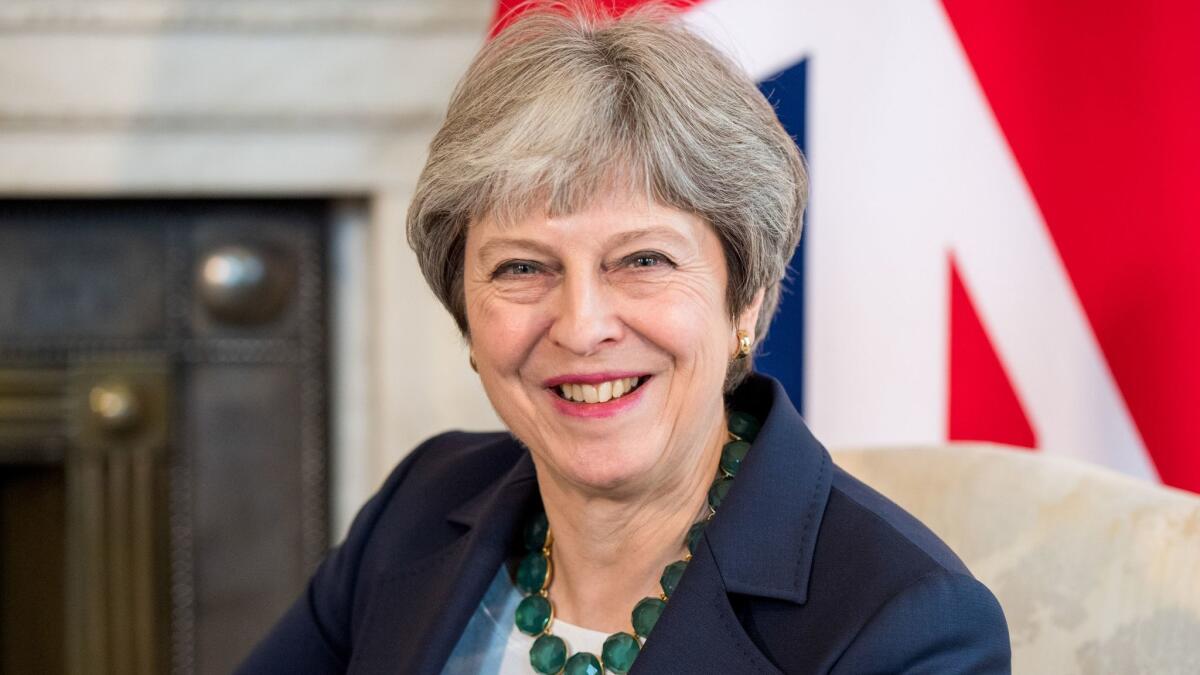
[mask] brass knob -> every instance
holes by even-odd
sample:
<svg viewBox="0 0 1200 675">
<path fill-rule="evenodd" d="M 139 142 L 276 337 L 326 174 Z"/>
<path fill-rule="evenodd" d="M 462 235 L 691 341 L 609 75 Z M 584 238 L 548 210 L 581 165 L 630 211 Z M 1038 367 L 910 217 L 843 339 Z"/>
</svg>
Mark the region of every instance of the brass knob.
<svg viewBox="0 0 1200 675">
<path fill-rule="evenodd" d="M 142 415 L 142 406 L 136 391 L 128 384 L 120 380 L 108 380 L 92 386 L 88 396 L 89 409 L 95 421 L 107 431 L 115 433 L 128 431 L 134 428 L 140 423 Z"/>
<path fill-rule="evenodd" d="M 281 256 L 256 246 L 240 244 L 222 246 L 212 250 L 203 259 L 198 271 L 198 283 L 201 299 L 209 313 L 221 321 L 239 324 L 253 324 L 266 322 L 274 318 L 284 306 L 292 284 L 292 275 L 288 266 Z"/>
</svg>

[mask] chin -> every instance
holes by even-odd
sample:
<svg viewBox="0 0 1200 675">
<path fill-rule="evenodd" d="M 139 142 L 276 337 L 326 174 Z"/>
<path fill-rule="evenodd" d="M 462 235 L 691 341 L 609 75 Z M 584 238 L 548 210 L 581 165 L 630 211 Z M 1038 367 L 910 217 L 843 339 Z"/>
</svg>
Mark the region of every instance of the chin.
<svg viewBox="0 0 1200 675">
<path fill-rule="evenodd" d="M 582 449 L 579 455 L 567 459 L 567 464 L 563 467 L 571 481 L 598 491 L 614 491 L 637 482 L 639 478 L 645 477 L 653 463 L 652 459 L 640 454 L 613 452 L 603 450 L 593 451 Z"/>
</svg>

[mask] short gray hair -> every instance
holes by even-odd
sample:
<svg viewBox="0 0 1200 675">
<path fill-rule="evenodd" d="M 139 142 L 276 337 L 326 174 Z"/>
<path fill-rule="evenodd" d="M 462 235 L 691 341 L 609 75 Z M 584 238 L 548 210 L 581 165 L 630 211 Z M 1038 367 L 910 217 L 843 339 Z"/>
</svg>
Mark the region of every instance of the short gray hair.
<svg viewBox="0 0 1200 675">
<path fill-rule="evenodd" d="M 444 123 L 434 139 L 407 217 L 408 238 L 430 287 L 469 338 L 463 280 L 467 227 L 485 217 L 510 222 L 535 211 L 552 217 L 577 212 L 616 189 L 634 190 L 661 204 L 698 215 L 714 228 L 722 243 L 728 269 L 727 308 L 734 318 L 765 290 L 755 341 L 761 345 L 777 305 L 788 262 L 799 240 L 808 188 L 808 174 L 798 149 L 757 87 L 741 69 L 661 7 L 638 8 L 620 16 L 572 2 L 536 3 L 482 48 L 453 93 Z M 751 370 L 750 358 L 733 364 L 726 385 L 731 389 Z"/>
</svg>

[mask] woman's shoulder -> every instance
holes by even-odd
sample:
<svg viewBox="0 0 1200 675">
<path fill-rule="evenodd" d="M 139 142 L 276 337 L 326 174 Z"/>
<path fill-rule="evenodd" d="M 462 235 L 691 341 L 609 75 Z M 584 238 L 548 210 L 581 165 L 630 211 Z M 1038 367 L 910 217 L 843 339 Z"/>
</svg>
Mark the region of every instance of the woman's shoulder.
<svg viewBox="0 0 1200 675">
<path fill-rule="evenodd" d="M 814 552 L 813 585 L 814 595 L 827 595 L 831 605 L 858 616 L 851 620 L 865 621 L 885 603 L 932 578 L 948 580 L 960 589 L 982 589 L 985 594 L 991 593 L 977 581 L 963 562 L 939 537 L 913 515 L 835 465 L 828 498 L 821 522 Z"/>
<path fill-rule="evenodd" d="M 783 672 L 826 672 L 835 673 L 923 671 L 954 673 L 1008 673 L 1009 641 L 1003 611 L 991 592 L 973 576 L 959 558 L 929 529 L 903 509 L 834 465 L 824 507 L 819 509 L 819 520 L 803 602 L 741 596 L 734 606 L 752 638 Z M 785 558 L 793 553 L 779 550 Z"/>
<path fill-rule="evenodd" d="M 500 481 L 521 462 L 528 451 L 507 432 L 476 432 L 448 431 L 430 438 L 418 445 L 393 469 L 380 488 L 361 509 L 347 538 L 347 544 L 358 544 L 366 567 L 373 567 L 372 561 L 384 561 L 388 565 L 420 555 L 422 551 L 438 546 L 442 539 L 453 538 L 458 532 L 447 523 L 448 515 Z"/>
<path fill-rule="evenodd" d="M 836 466 L 815 549 L 807 614 L 823 617 L 816 631 L 836 646 L 838 672 L 856 672 L 867 664 L 902 659 L 937 665 L 932 670 L 944 672 L 1006 672 L 1009 653 L 1007 625 L 1001 607 L 990 590 L 972 576 L 965 564 L 936 534 L 904 509 Z"/>
<path fill-rule="evenodd" d="M 823 536 L 836 538 L 841 535 L 852 536 L 859 541 L 857 545 L 879 550 L 878 554 L 886 558 L 890 570 L 904 569 L 914 573 L 942 570 L 950 573 L 970 575 L 966 565 L 942 540 L 923 523 L 901 507 L 839 467 L 835 466 L 822 531 Z"/>
<path fill-rule="evenodd" d="M 499 480 L 517 464 L 529 451 L 508 432 L 469 432 L 454 430 L 436 435 L 422 442 L 399 463 L 388 476 L 374 499 L 382 498 L 389 503 L 410 498 L 420 499 L 426 510 L 450 509 L 469 499 Z M 412 516 L 412 509 L 404 509 L 407 518 Z"/>
<path fill-rule="evenodd" d="M 456 540 L 462 531 L 447 520 L 448 514 L 499 481 L 523 460 L 526 450 L 507 433 L 472 433 L 453 431 L 434 436 L 419 445 L 403 459 L 359 511 L 345 539 L 329 553 L 312 578 L 306 591 L 242 666 L 238 673 L 281 672 L 346 672 L 355 635 L 360 631 L 377 588 L 406 566 L 422 560 Z"/>
</svg>

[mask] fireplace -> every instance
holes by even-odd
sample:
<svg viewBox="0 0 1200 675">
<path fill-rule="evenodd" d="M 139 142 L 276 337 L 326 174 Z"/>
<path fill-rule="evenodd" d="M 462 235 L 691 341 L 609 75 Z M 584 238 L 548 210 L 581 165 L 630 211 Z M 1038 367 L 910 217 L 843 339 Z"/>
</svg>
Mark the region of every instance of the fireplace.
<svg viewBox="0 0 1200 675">
<path fill-rule="evenodd" d="M 6 599 L 0 619 L 0 672 L 155 673 L 176 669 L 226 673 L 295 598 L 328 545 L 326 248 L 331 206 L 320 200 L 191 200 L 0 201 L 0 594 Z"/>
</svg>

